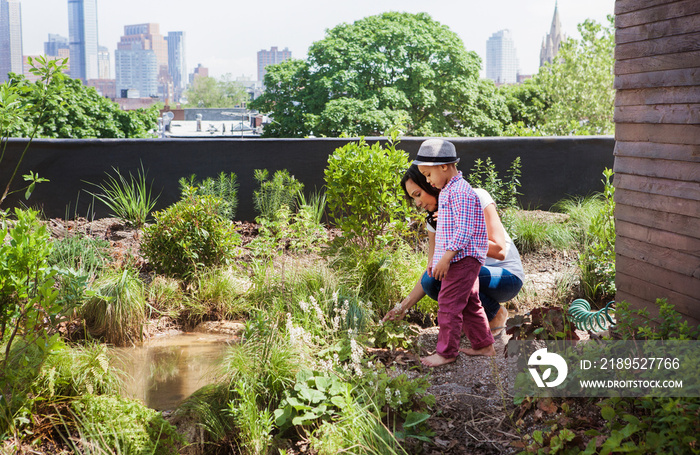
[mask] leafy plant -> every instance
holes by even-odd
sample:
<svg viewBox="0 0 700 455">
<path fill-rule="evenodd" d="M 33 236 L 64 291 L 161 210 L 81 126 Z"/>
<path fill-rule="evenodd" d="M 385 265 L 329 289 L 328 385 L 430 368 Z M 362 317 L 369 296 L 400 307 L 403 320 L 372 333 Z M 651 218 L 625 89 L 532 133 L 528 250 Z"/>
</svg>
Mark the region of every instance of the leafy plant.
<svg viewBox="0 0 700 455">
<path fill-rule="evenodd" d="M 616 290 L 615 285 L 615 225 L 614 210 L 615 206 L 614 197 L 615 189 L 611 181 L 613 170 L 605 169 L 603 173 L 604 193 L 603 191 L 604 203 L 600 210 L 592 219 L 588 229 L 587 241 L 583 247 L 583 251 L 579 255 L 578 264 L 581 271 L 581 285 L 585 298 L 594 301 L 603 300 L 615 295 Z"/>
<path fill-rule="evenodd" d="M 327 373 L 320 373 L 308 370 L 299 370 L 293 390 L 287 390 L 284 397 L 279 406 L 274 412 L 275 422 L 282 432 L 292 427 L 299 426 L 318 425 L 324 420 L 328 420 L 337 415 L 339 410 L 345 406 L 347 398 L 351 396 L 352 386 L 334 375 Z"/>
<path fill-rule="evenodd" d="M 142 326 L 145 321 L 145 295 L 142 283 L 136 270 L 132 268 L 111 271 L 102 275 L 94 282 L 92 287 L 95 292 L 91 298 L 85 302 L 81 309 L 81 313 L 85 320 L 88 329 L 93 336 L 103 337 L 106 342 L 121 346 L 141 339 L 142 331 Z"/>
<path fill-rule="evenodd" d="M 375 328 L 373 332 L 373 336 L 369 341 L 377 348 L 388 348 L 394 350 L 398 348 L 409 350 L 414 350 L 414 341 L 418 334 L 418 330 L 414 327 L 402 321 L 392 322 L 394 321 L 386 321 Z"/>
<path fill-rule="evenodd" d="M 408 167 L 408 157 L 404 151 L 395 149 L 398 142 L 398 132 L 393 131 L 385 148 L 378 141 L 371 146 L 362 138 L 356 142 L 350 142 L 337 150 L 328 158 L 328 165 L 325 170 L 326 192 L 331 217 L 337 226 L 342 230 L 345 241 L 354 242 L 371 251 L 396 240 L 405 227 L 412 209 L 404 202 L 403 191 L 400 187 L 400 177 Z"/>
<path fill-rule="evenodd" d="M 270 221 L 276 221 L 278 213 L 284 205 L 292 212 L 296 210 L 296 203 L 298 193 L 303 190 L 303 184 L 300 182 L 286 170 L 277 170 L 270 181 L 267 169 L 256 169 L 254 172 L 254 178 L 260 185 L 258 190 L 254 191 L 254 205 L 261 217 Z"/>
<path fill-rule="evenodd" d="M 121 174 L 118 168 L 112 168 L 116 174 L 116 177 L 107 173 L 107 179 L 101 184 L 91 184 L 99 188 L 101 192 L 96 193 L 88 192 L 104 204 L 112 211 L 112 215 L 127 223 L 139 228 L 145 224 L 151 211 L 155 206 L 159 196 L 152 197 L 152 183 L 147 189 L 146 176 L 147 172 L 142 165 L 135 177 L 130 171 L 128 178 Z"/>
<path fill-rule="evenodd" d="M 67 59 L 51 60 L 41 56 L 36 58 L 28 57 L 30 72 L 39 79 L 31 88 L 23 86 L 11 80 L 0 85 L 0 164 L 3 161 L 9 137 L 14 135 L 10 132 L 25 123 L 25 117 L 31 117 L 28 134 L 29 140 L 25 146 L 0 197 L 0 206 L 11 192 L 26 190 L 24 198 L 28 199 L 37 183 L 48 181 L 31 172 L 24 176 L 24 180 L 30 182 L 26 187 L 15 191 L 11 191 L 11 187 L 23 160 L 33 140 L 37 135 L 42 126 L 48 119 L 47 112 L 51 103 L 59 102 L 63 90 L 65 77 L 63 71 L 66 67 Z M 32 102 L 28 102 L 22 96 L 31 91 L 35 98 Z"/>
<path fill-rule="evenodd" d="M 85 395 L 70 403 L 70 408 L 61 410 L 63 425 L 56 423 L 56 428 L 62 433 L 67 444 L 77 453 L 113 453 L 114 449 L 118 453 L 140 455 L 173 455 L 178 453 L 178 446 L 182 443 L 182 439 L 171 424 L 167 422 L 160 413 L 146 407 L 137 401 L 115 396 L 105 396 Z M 71 427 L 79 434 L 78 438 L 70 437 Z"/>
<path fill-rule="evenodd" d="M 143 253 L 157 272 L 181 279 L 191 280 L 196 272 L 205 268 L 227 264 L 236 252 L 236 248 L 240 243 L 240 236 L 231 222 L 222 218 L 219 213 L 221 199 L 211 196 L 201 196 L 190 195 L 164 210 L 154 214 L 155 223 L 144 229 Z"/>
<path fill-rule="evenodd" d="M 12 433 L 16 438 L 21 427 L 30 422 L 26 416 L 33 400 L 29 395 L 29 385 L 41 368 L 44 361 L 57 346 L 59 335 L 46 329 L 57 324 L 71 308 L 62 306 L 55 288 L 55 271 L 49 266 L 48 261 L 52 246 L 46 225 L 39 222 L 37 211 L 15 209 L 16 221 L 12 222 L 3 217 L 0 232 L 0 345 L 4 351 L 0 356 L 0 435 Z"/>
<path fill-rule="evenodd" d="M 222 200 L 219 210 L 220 215 L 224 218 L 233 221 L 235 216 L 238 205 L 238 183 L 236 174 L 232 172 L 228 175 L 222 171 L 216 179 L 210 177 L 200 182 L 195 181 L 196 177 L 193 173 L 188 179 L 182 178 L 179 181 L 183 197 L 189 194 L 193 194 L 197 196 L 214 196 Z"/>
<path fill-rule="evenodd" d="M 490 157 L 487 157 L 485 162 L 477 158 L 470 173 L 467 178 L 472 187 L 485 189 L 491 195 L 495 202 L 497 207 L 502 211 L 509 208 L 517 209 L 518 205 L 517 196 L 521 194 L 517 191 L 520 186 L 521 164 L 520 157 L 517 157 L 511 164 L 504 180 L 500 178 Z"/>
</svg>

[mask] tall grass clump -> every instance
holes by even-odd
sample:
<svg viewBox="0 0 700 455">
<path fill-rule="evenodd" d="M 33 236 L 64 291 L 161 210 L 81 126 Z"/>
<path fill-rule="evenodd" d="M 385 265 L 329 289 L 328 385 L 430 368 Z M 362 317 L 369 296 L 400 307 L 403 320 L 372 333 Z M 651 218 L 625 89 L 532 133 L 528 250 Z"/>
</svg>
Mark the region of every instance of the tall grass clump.
<svg viewBox="0 0 700 455">
<path fill-rule="evenodd" d="M 192 292 L 190 297 L 199 302 L 209 309 L 209 316 L 214 319 L 226 319 L 244 316 L 250 310 L 250 306 L 243 297 L 250 286 L 250 280 L 233 269 L 234 268 L 217 268 L 209 269 L 198 275 L 196 287 Z"/>
<path fill-rule="evenodd" d="M 187 297 L 181 286 L 181 282 L 173 278 L 160 275 L 156 275 L 147 287 L 146 294 L 148 304 L 149 318 L 158 315 L 167 316 L 176 319 L 181 308 L 183 307 Z"/>
<path fill-rule="evenodd" d="M 87 192 L 103 203 L 112 211 L 112 215 L 137 228 L 142 227 L 146 222 L 151 211 L 156 205 L 159 195 L 153 196 L 152 191 L 153 182 L 147 186 L 146 177 L 147 172 L 142 164 L 135 177 L 130 171 L 128 177 L 122 174 L 118 168 L 112 168 L 117 176 L 107 174 L 107 179 L 99 184 L 87 182 L 98 188 L 99 192 Z"/>
<path fill-rule="evenodd" d="M 567 222 L 575 237 L 577 243 L 580 248 L 584 247 L 590 240 L 590 231 L 592 222 L 597 215 L 603 208 L 605 202 L 602 194 L 596 194 L 586 197 L 578 197 L 565 199 L 556 203 L 553 207 L 554 210 L 567 214 L 569 218 Z"/>
<path fill-rule="evenodd" d="M 575 247 L 575 242 L 576 238 L 573 231 L 566 223 L 559 221 L 546 220 L 526 211 L 507 210 L 504 215 L 504 223 L 520 253 L 530 253 L 538 251 L 550 249 L 567 250 Z"/>
<path fill-rule="evenodd" d="M 232 172 L 228 174 L 221 172 L 216 179 L 210 177 L 198 182 L 194 173 L 188 178 L 181 178 L 179 182 L 183 198 L 188 194 L 193 194 L 197 196 L 213 196 L 221 199 L 222 202 L 218 209 L 220 215 L 224 218 L 233 221 L 238 207 L 238 188 L 239 186 L 236 174 Z"/>
<path fill-rule="evenodd" d="M 614 297 L 616 292 L 615 281 L 615 239 L 616 235 L 614 211 L 615 207 L 614 196 L 615 189 L 611 181 L 613 174 L 612 170 L 606 168 L 603 173 L 604 177 L 602 181 L 604 186 L 603 201 L 591 219 L 587 229 L 587 240 L 580 253 L 578 263 L 581 273 L 581 285 L 585 298 L 594 301 L 603 301 Z"/>
<path fill-rule="evenodd" d="M 92 290 L 96 293 L 81 307 L 81 313 L 92 336 L 101 337 L 108 343 L 112 343 L 118 346 L 122 346 L 140 339 L 143 324 L 145 320 L 145 308 L 146 304 L 144 288 L 136 270 L 132 268 L 126 268 L 122 270 L 114 270 L 106 272 L 93 283 Z"/>
</svg>

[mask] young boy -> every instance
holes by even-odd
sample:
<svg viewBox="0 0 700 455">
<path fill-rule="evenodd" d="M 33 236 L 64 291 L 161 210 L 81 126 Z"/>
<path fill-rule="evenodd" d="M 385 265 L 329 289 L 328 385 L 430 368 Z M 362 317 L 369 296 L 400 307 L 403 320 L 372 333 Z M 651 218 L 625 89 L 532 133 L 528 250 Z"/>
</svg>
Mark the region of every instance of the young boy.
<svg viewBox="0 0 700 455">
<path fill-rule="evenodd" d="M 443 282 L 438 297 L 438 316 L 439 330 L 436 353 L 420 360 L 425 366 L 440 366 L 455 361 L 460 351 L 470 355 L 495 355 L 494 342 L 485 313 L 480 301 L 478 274 L 485 260 L 488 247 L 488 237 L 482 209 L 477 195 L 455 166 L 459 162 L 454 145 L 450 142 L 439 139 L 429 139 L 421 145 L 417 158 L 413 162 L 431 185 L 441 190 L 438 203 L 439 209 L 433 262 L 428 267 L 428 274 Z M 462 330 L 467 335 L 472 347 L 468 349 L 459 349 Z"/>
</svg>

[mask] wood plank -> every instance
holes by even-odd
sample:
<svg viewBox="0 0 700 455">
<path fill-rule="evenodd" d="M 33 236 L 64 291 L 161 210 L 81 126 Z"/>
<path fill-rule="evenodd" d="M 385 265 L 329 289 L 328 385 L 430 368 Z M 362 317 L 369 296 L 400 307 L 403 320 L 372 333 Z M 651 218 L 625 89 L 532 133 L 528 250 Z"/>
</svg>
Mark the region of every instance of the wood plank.
<svg viewBox="0 0 700 455">
<path fill-rule="evenodd" d="M 645 41 L 651 39 L 697 32 L 700 28 L 700 14 L 686 16 L 670 19 L 664 21 L 651 23 L 625 28 L 617 28 L 615 32 L 615 41 L 617 45 L 640 41 Z"/>
<path fill-rule="evenodd" d="M 634 191 L 623 189 L 619 189 L 615 195 L 615 202 L 634 207 L 641 207 L 660 212 L 671 213 L 679 215 L 693 217 L 693 212 L 700 215 L 700 203 L 686 199 Z M 696 217 L 695 221 L 700 226 L 700 217 Z"/>
<path fill-rule="evenodd" d="M 696 145 L 674 144 L 661 144 L 646 142 L 632 142 L 616 141 L 613 154 L 616 156 L 625 156 L 645 158 L 672 159 L 677 161 L 700 162 L 700 157 L 692 152 L 697 152 L 700 148 Z"/>
<path fill-rule="evenodd" d="M 625 221 L 649 227 L 650 228 L 674 233 L 696 239 L 700 239 L 700 233 L 698 229 L 699 218 L 696 207 L 695 214 L 687 216 L 640 207 L 627 205 L 620 202 L 615 204 L 615 218 Z M 690 256 L 686 255 L 684 259 L 689 260 Z M 695 261 L 700 261 L 696 256 Z"/>
<path fill-rule="evenodd" d="M 615 15 L 615 27 L 620 28 L 632 27 L 637 25 L 663 21 L 669 19 L 694 15 L 700 13 L 700 3 L 696 0 L 686 0 L 662 5 L 661 5 L 621 14 Z"/>
<path fill-rule="evenodd" d="M 629 175 L 616 172 L 614 179 L 614 186 L 619 189 L 626 189 L 651 194 L 656 194 L 661 195 L 694 201 L 700 200 L 700 186 L 695 182 L 680 182 L 671 180 L 661 179 L 643 176 Z M 695 214 L 690 216 L 696 216 Z"/>
<path fill-rule="evenodd" d="M 618 287 L 616 295 L 616 302 L 627 302 L 630 309 L 646 309 L 649 314 L 649 317 L 658 318 L 659 314 L 659 307 L 655 303 L 655 299 L 642 298 L 622 290 Z M 680 311 L 678 312 L 683 315 L 688 324 L 692 326 L 698 326 L 700 323 L 700 315 L 693 313 L 693 308 L 692 306 L 689 312 L 695 314 L 695 317 Z"/>
<path fill-rule="evenodd" d="M 614 111 L 614 121 L 617 123 L 655 123 L 678 124 L 700 124 L 700 104 L 676 104 L 668 105 L 659 104 L 655 105 L 621 106 L 616 107 Z"/>
<path fill-rule="evenodd" d="M 615 75 L 619 75 L 637 73 L 644 73 L 656 71 L 662 71 L 700 67 L 700 49 L 695 51 L 664 54 L 647 57 L 634 58 L 625 60 L 616 60 L 614 70 Z"/>
<path fill-rule="evenodd" d="M 653 71 L 649 72 L 615 75 L 614 80 L 614 88 L 618 90 L 637 89 L 645 88 L 662 87 L 697 86 L 700 79 L 700 67 L 663 71 Z"/>
<path fill-rule="evenodd" d="M 695 86 L 675 87 L 661 87 L 641 89 L 617 90 L 615 96 L 615 106 L 622 106 L 650 105 L 661 104 L 700 104 L 700 85 Z"/>
<path fill-rule="evenodd" d="M 655 303 L 656 299 L 662 298 L 666 298 L 668 302 L 674 306 L 676 311 L 696 321 L 700 319 L 700 302 L 696 299 L 684 295 L 672 290 L 641 280 L 622 271 L 616 272 L 616 285 L 620 298 L 616 297 L 616 301 L 627 300 L 623 297 L 627 294 L 637 297 L 647 302 L 649 308 L 656 307 Z"/>
<path fill-rule="evenodd" d="M 674 249 L 693 256 L 700 257 L 700 240 L 667 231 L 659 230 L 617 218 L 615 222 L 616 232 L 618 236 L 634 239 L 646 243 L 657 245 L 673 245 Z"/>
<path fill-rule="evenodd" d="M 654 7 L 659 5 L 673 2 L 678 0 L 616 0 L 614 14 L 618 15 L 647 8 Z"/>
<path fill-rule="evenodd" d="M 696 184 L 700 183 L 700 163 L 691 163 L 680 161 L 637 157 L 617 156 L 614 162 L 614 168 L 615 172 L 631 175 L 635 175 L 695 183 Z"/>
<path fill-rule="evenodd" d="M 649 124 L 617 123 L 615 127 L 615 139 L 621 141 L 627 141 L 648 142 L 674 144 L 687 144 L 700 146 L 700 125 Z"/>
<path fill-rule="evenodd" d="M 648 40 L 622 44 L 615 45 L 615 59 L 620 60 L 674 53 L 694 51 L 700 49 L 700 32 L 687 34 L 670 36 Z"/>
<path fill-rule="evenodd" d="M 690 255 L 678 252 L 670 248 L 666 248 L 628 238 L 617 236 L 615 246 L 616 255 L 620 255 L 672 271 L 679 274 L 700 279 L 700 258 Z"/>
<path fill-rule="evenodd" d="M 635 260 L 622 255 L 616 255 L 616 268 L 626 274 L 667 289 L 673 290 L 678 293 L 691 298 L 700 300 L 700 278 L 696 278 L 681 274 L 640 261 Z"/>
</svg>

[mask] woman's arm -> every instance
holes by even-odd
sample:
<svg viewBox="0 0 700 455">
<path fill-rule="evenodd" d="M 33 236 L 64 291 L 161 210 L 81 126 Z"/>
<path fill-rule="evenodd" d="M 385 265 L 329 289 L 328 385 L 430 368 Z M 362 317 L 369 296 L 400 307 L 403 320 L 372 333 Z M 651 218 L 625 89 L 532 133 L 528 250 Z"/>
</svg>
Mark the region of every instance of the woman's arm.
<svg viewBox="0 0 700 455">
<path fill-rule="evenodd" d="M 428 258 L 427 267 L 428 275 L 432 277 L 432 265 L 435 248 L 435 237 L 436 233 L 434 232 L 428 231 Z"/>
<path fill-rule="evenodd" d="M 505 259 L 506 249 L 505 231 L 497 211 L 495 204 L 489 204 L 484 210 L 484 215 L 488 236 L 488 247 L 487 256 L 500 261 Z"/>
<path fill-rule="evenodd" d="M 422 273 L 417 282 L 412 290 L 406 298 L 396 307 L 392 309 L 386 314 L 382 320 L 382 322 L 386 322 L 388 320 L 398 320 L 403 318 L 410 308 L 423 298 L 426 294 L 423 290 L 421 282 Z M 427 269 L 430 276 L 432 266 L 431 268 L 435 245 L 435 233 L 428 230 L 428 264 Z"/>
<path fill-rule="evenodd" d="M 383 323 L 389 320 L 399 320 L 403 318 L 410 308 L 418 302 L 422 297 L 426 295 L 422 287 L 420 277 L 413 289 L 409 294 L 397 307 L 393 308 L 386 314 L 382 320 Z"/>
</svg>

